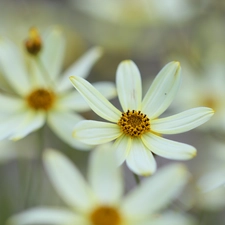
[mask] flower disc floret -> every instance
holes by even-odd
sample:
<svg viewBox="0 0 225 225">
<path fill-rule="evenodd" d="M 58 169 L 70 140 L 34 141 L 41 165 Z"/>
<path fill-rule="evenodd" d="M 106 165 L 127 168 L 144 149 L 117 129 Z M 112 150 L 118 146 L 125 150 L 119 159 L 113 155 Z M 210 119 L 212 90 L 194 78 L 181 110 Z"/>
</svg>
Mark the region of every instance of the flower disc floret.
<svg viewBox="0 0 225 225">
<path fill-rule="evenodd" d="M 148 117 L 140 111 L 131 110 L 133 111 L 128 110 L 127 112 L 123 113 L 118 123 L 124 133 L 132 137 L 139 137 L 144 133 L 150 131 L 150 121 Z"/>
<path fill-rule="evenodd" d="M 30 93 L 27 98 L 28 105 L 32 108 L 36 110 L 49 110 L 52 106 L 54 102 L 55 98 L 55 96 L 53 92 L 45 89 L 39 88 L 41 89 L 37 89 Z"/>
<path fill-rule="evenodd" d="M 100 206 L 92 212 L 90 216 L 90 220 L 91 220 L 93 225 L 119 225 L 121 221 L 121 217 L 117 209 L 114 208 L 110 206 Z"/>
</svg>

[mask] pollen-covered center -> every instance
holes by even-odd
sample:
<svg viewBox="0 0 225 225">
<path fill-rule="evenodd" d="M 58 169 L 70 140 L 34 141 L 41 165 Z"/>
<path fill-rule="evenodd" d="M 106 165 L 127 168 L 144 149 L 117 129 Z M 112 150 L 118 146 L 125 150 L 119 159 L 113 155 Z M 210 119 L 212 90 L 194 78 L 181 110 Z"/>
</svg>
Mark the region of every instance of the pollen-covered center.
<svg viewBox="0 0 225 225">
<path fill-rule="evenodd" d="M 117 209 L 109 206 L 101 206 L 93 211 L 90 216 L 90 219 L 92 223 L 92 225 L 120 225 L 121 223 L 121 218 L 120 214 Z"/>
<path fill-rule="evenodd" d="M 27 101 L 29 106 L 34 109 L 37 110 L 41 110 L 39 109 L 45 110 L 49 110 L 52 106 L 54 102 L 55 98 L 55 96 L 53 92 L 45 89 L 38 89 L 30 93 L 27 97 Z"/>
<path fill-rule="evenodd" d="M 132 137 L 138 137 L 142 135 L 144 133 L 148 131 L 150 131 L 150 121 L 148 117 L 140 111 L 131 110 L 133 111 L 128 110 L 127 112 L 123 113 L 118 123 L 124 133 L 129 135 Z"/>
</svg>

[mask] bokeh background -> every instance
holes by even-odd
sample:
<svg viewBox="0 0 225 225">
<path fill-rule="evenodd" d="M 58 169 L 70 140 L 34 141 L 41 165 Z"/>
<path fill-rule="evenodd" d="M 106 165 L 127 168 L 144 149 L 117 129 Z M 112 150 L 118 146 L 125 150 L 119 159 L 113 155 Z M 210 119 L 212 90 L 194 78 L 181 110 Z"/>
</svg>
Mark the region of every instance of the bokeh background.
<svg viewBox="0 0 225 225">
<path fill-rule="evenodd" d="M 170 115 L 193 107 L 202 106 L 212 107 L 216 112 L 212 120 L 193 131 L 168 138 L 190 144 L 197 148 L 198 153 L 195 158 L 185 163 L 191 172 L 192 177 L 187 187 L 176 203 L 177 210 L 188 212 L 197 220 L 199 225 L 225 225 L 225 186 L 220 187 L 206 194 L 202 193 L 198 186 L 199 179 L 211 172 L 225 171 L 225 49 L 225 2 L 218 0 L 63 0 L 0 0 L 0 36 L 7 37 L 14 41 L 21 49 L 30 27 L 36 26 L 41 32 L 52 26 L 60 26 L 64 33 L 68 44 L 64 60 L 64 69 L 66 68 L 88 49 L 93 46 L 101 46 L 104 50 L 104 55 L 94 66 L 88 78 L 89 82 L 103 80 L 114 81 L 117 67 L 120 62 L 125 59 L 132 59 L 140 69 L 143 81 L 143 92 L 146 92 L 152 81 L 161 68 L 168 62 L 175 60 L 181 62 L 183 80 L 178 95 L 165 115 Z M 4 141 L 0 141 L 0 224 L 4 224 L 9 216 L 33 206 L 44 205 L 59 205 L 63 204 L 55 192 L 44 172 L 40 156 L 43 149 L 49 147 L 58 149 L 71 158 L 84 174 L 86 173 L 89 153 L 76 150 L 59 140 L 46 125 L 44 128 L 15 143 Z M 124 174 L 127 190 L 135 185 L 135 180 L 126 166 Z M 0 73 L 0 86 L 2 91 L 11 89 Z M 156 156 L 159 167 L 173 162 Z M 92 112 L 83 114 L 88 119 L 99 118 Z M 7 157 L 1 155 L 5 150 L 9 153 Z M 116 98 L 113 103 L 118 104 Z"/>
</svg>

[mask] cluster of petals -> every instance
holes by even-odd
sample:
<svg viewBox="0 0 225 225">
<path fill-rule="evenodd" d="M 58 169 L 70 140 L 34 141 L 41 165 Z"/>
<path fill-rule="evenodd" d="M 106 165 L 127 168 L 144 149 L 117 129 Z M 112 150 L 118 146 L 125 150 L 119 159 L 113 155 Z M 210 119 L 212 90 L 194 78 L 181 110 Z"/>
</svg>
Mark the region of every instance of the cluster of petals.
<svg viewBox="0 0 225 225">
<path fill-rule="evenodd" d="M 44 154 L 43 160 L 46 171 L 55 189 L 60 196 L 70 208 L 66 207 L 35 207 L 14 216 L 9 219 L 8 224 L 15 225 L 43 224 L 62 225 L 68 224 L 87 225 L 97 225 L 96 221 L 102 225 L 134 225 L 157 224 L 165 225 L 172 224 L 191 224 L 191 222 L 181 215 L 177 213 L 166 213 L 159 214 L 160 210 L 164 209 L 172 201 L 177 198 L 189 178 L 189 174 L 183 165 L 179 164 L 170 165 L 162 169 L 154 176 L 147 178 L 139 185 L 123 197 L 124 190 L 123 179 L 120 167 L 115 167 L 115 159 L 109 150 L 110 146 L 106 147 L 104 146 L 92 152 L 90 159 L 88 174 L 88 182 L 84 179 L 82 175 L 73 163 L 61 153 L 53 149 L 47 149 Z M 117 216 L 115 220 L 114 214 L 106 213 L 103 215 L 98 215 L 93 219 L 92 215 L 97 209 L 106 207 L 114 209 Z"/>
<path fill-rule="evenodd" d="M 6 89 L 0 95 L 0 140 L 5 139 L 18 140 L 41 127 L 46 123 L 60 138 L 72 146 L 79 149 L 86 149 L 91 146 L 75 141 L 72 137 L 73 124 L 84 119 L 79 113 L 90 109 L 78 92 L 74 90 L 69 80 L 69 76 L 76 74 L 78 76 L 86 78 L 93 65 L 99 58 L 102 54 L 102 50 L 98 47 L 94 47 L 88 51 L 65 71 L 61 74 L 65 49 L 65 39 L 62 32 L 59 28 L 48 29 L 42 37 L 43 43 L 43 47 L 38 56 L 31 56 L 23 57 L 27 53 L 19 50 L 16 45 L 6 38 L 0 38 L 0 66 L 1 72 L 10 87 L 11 92 L 9 94 Z M 27 95 L 38 89 L 47 89 L 54 93 L 54 103 L 48 110 L 36 109 L 32 108 L 27 102 Z M 110 82 L 98 82 L 93 85 L 108 98 L 116 96 L 114 84 Z"/>
<path fill-rule="evenodd" d="M 87 144 L 96 145 L 106 143 L 115 140 L 114 145 L 114 150 L 116 153 L 119 165 L 126 161 L 128 167 L 135 173 L 141 175 L 150 175 L 156 171 L 156 162 L 152 152 L 157 155 L 170 159 L 179 160 L 186 160 L 196 156 L 196 150 L 193 146 L 163 138 L 162 135 L 166 135 L 182 133 L 190 130 L 208 121 L 214 112 L 211 108 L 205 107 L 194 108 L 175 115 L 164 118 L 158 118 L 169 106 L 177 93 L 180 84 L 181 76 L 181 68 L 179 62 L 173 62 L 169 63 L 159 72 L 143 99 L 142 98 L 142 88 L 140 72 L 137 67 L 132 61 L 127 60 L 120 63 L 116 75 L 116 81 L 118 97 L 122 108 L 122 112 L 115 107 L 100 93 L 88 82 L 84 79 L 76 76 L 69 77 L 74 86 L 87 102 L 95 113 L 109 122 L 104 122 L 89 120 L 82 121 L 76 124 L 73 135 L 75 139 Z M 147 116 L 150 121 L 150 130 L 137 137 L 133 137 L 124 133 L 118 123 L 123 113 L 125 113 L 129 110 L 139 111 Z"/>
</svg>

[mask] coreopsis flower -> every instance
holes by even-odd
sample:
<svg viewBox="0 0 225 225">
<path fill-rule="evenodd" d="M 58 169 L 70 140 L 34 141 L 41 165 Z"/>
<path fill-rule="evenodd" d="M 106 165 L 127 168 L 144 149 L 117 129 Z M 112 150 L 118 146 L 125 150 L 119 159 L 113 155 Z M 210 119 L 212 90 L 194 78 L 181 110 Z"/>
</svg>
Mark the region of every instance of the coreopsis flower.
<svg viewBox="0 0 225 225">
<path fill-rule="evenodd" d="M 225 105 L 223 99 L 225 95 L 225 91 L 224 87 L 225 77 L 224 78 L 225 68 L 224 63 L 218 62 L 212 62 L 212 61 L 206 65 L 200 72 L 193 69 L 190 65 L 186 64 L 186 68 L 187 72 L 184 75 L 184 84 L 188 84 L 182 86 L 182 90 L 181 95 L 177 96 L 176 100 L 174 104 L 174 108 L 179 108 L 181 109 L 189 107 L 195 107 L 198 105 L 204 105 L 212 108 L 217 112 L 210 122 L 201 127 L 200 126 L 201 130 L 212 130 L 221 132 L 225 132 Z M 189 85 L 193 89 L 190 91 Z"/>
<path fill-rule="evenodd" d="M 167 214 L 165 216 L 159 214 L 159 211 L 164 208 L 173 200 L 178 196 L 181 190 L 188 180 L 189 175 L 184 166 L 177 164 L 168 166 L 159 171 L 156 175 L 145 180 L 137 187 L 124 196 L 123 195 L 124 190 L 120 168 L 115 166 L 115 159 L 108 149 L 99 149 L 93 152 L 89 165 L 88 176 L 89 183 L 88 184 L 82 175 L 72 162 L 58 151 L 49 148 L 44 154 L 44 164 L 47 173 L 56 191 L 70 208 L 70 209 L 65 208 L 41 207 L 31 209 L 14 216 L 10 219 L 8 224 L 16 225 L 35 224 L 52 224 L 63 225 L 67 224 L 88 225 L 134 225 L 155 224 L 168 225 L 168 221 L 172 224 L 179 224 L 175 222 L 179 220 L 181 225 L 185 220 L 175 214 L 171 215 Z"/>
<path fill-rule="evenodd" d="M 14 90 L 15 94 L 8 94 L 4 92 L 0 94 L 0 139 L 8 138 L 14 140 L 20 139 L 47 123 L 52 130 L 63 140 L 72 146 L 80 149 L 84 149 L 90 146 L 85 145 L 74 140 L 72 136 L 73 125 L 70 121 L 79 121 L 85 119 L 77 113 L 89 110 L 89 107 L 81 97 L 78 92 L 71 90 L 73 87 L 69 81 L 68 77 L 75 74 L 81 77 L 87 77 L 88 73 L 93 65 L 102 54 L 101 48 L 97 47 L 92 48 L 86 53 L 60 76 L 61 72 L 65 47 L 65 42 L 63 34 L 58 28 L 54 28 L 48 31 L 43 37 L 39 37 L 38 31 L 32 28 L 31 33 L 27 41 L 24 49 L 30 53 L 27 56 L 27 64 L 25 64 L 25 59 L 22 54 L 14 44 L 5 38 L 0 38 L 0 67 L 3 75 Z M 99 82 L 94 85 L 108 98 L 116 96 L 115 86 L 110 82 Z"/>
<path fill-rule="evenodd" d="M 213 115 L 214 111 L 210 108 L 202 107 L 191 109 L 175 115 L 164 118 L 158 118 L 169 106 L 177 92 L 180 82 L 180 72 L 181 70 L 179 62 L 173 62 L 169 63 L 160 71 L 142 101 L 142 90 L 140 73 L 136 65 L 131 61 L 124 61 L 119 65 L 116 76 L 116 83 L 119 100 L 122 107 L 122 112 L 116 108 L 87 81 L 79 77 L 75 76 L 70 78 L 74 86 L 83 96 L 95 113 L 109 122 L 102 122 L 90 120 L 79 122 L 75 127 L 73 134 L 74 138 L 85 143 L 95 145 L 102 144 L 116 139 L 114 147 L 118 159 L 118 163 L 121 164 L 125 161 L 130 169 L 137 174 L 144 175 L 149 175 L 155 172 L 156 168 L 156 162 L 151 152 L 166 158 L 178 160 L 186 160 L 196 156 L 196 149 L 192 146 L 163 138 L 162 134 L 175 134 L 188 131 L 204 123 Z"/>
</svg>

